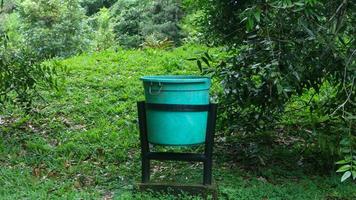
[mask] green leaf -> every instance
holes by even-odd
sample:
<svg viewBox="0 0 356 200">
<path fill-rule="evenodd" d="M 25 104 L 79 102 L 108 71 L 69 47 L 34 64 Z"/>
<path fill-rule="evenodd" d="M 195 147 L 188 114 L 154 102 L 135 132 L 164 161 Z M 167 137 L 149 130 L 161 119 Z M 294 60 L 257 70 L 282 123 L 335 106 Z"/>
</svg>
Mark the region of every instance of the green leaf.
<svg viewBox="0 0 356 200">
<path fill-rule="evenodd" d="M 200 72 L 204 71 L 202 69 L 202 65 L 200 60 L 197 60 L 197 64 L 200 71 Z"/>
<path fill-rule="evenodd" d="M 356 178 L 356 171 L 351 171 L 353 179 L 354 181 Z"/>
<path fill-rule="evenodd" d="M 208 53 L 209 52 L 204 52 L 204 54 L 209 61 L 212 61 L 212 59 Z"/>
<path fill-rule="evenodd" d="M 350 143 L 350 142 L 349 138 L 345 138 L 341 140 L 340 144 L 343 145 L 349 145 Z"/>
<path fill-rule="evenodd" d="M 351 148 L 341 148 L 341 152 L 346 154 L 351 152 Z"/>
<path fill-rule="evenodd" d="M 251 31 L 253 29 L 254 25 L 254 21 L 250 16 L 247 20 L 246 27 L 248 31 Z"/>
<path fill-rule="evenodd" d="M 344 172 L 350 169 L 351 169 L 351 165 L 344 165 L 340 167 L 336 172 Z"/>
<path fill-rule="evenodd" d="M 304 6 L 304 2 L 300 1 L 301 2 L 295 2 L 294 4 L 298 6 Z"/>
<path fill-rule="evenodd" d="M 313 31 L 310 30 L 305 23 L 306 22 L 301 22 L 301 24 L 304 29 L 308 34 L 311 38 L 315 38 L 315 33 L 314 35 Z"/>
<path fill-rule="evenodd" d="M 260 9 L 256 10 L 256 12 L 254 12 L 254 16 L 257 22 L 260 22 L 261 11 L 259 10 Z"/>
<path fill-rule="evenodd" d="M 346 164 L 350 162 L 351 161 L 343 160 L 339 160 L 341 161 L 337 161 L 336 164 Z"/>
<path fill-rule="evenodd" d="M 351 172 L 350 171 L 346 171 L 348 172 L 345 172 L 341 178 L 341 182 L 343 182 L 351 176 Z"/>
<path fill-rule="evenodd" d="M 281 94 L 283 91 L 283 87 L 279 84 L 275 85 L 277 86 L 277 90 L 278 94 Z"/>
<path fill-rule="evenodd" d="M 207 66 L 211 67 L 209 62 L 207 58 L 203 57 L 202 58 L 202 59 Z"/>
<path fill-rule="evenodd" d="M 356 120 L 356 116 L 350 115 L 352 116 L 345 117 L 345 119 L 350 120 Z"/>
</svg>

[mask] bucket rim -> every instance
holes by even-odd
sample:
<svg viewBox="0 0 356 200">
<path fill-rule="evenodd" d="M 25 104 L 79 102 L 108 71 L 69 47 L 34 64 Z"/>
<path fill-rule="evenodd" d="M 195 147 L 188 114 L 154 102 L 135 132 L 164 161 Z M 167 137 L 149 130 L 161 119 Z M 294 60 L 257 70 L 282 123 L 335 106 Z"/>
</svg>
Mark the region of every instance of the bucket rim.
<svg viewBox="0 0 356 200">
<path fill-rule="evenodd" d="M 139 79 L 143 81 L 144 82 L 151 82 L 170 83 L 203 83 L 210 82 L 211 78 L 206 76 L 190 75 L 151 75 L 149 76 L 144 76 Z"/>
</svg>

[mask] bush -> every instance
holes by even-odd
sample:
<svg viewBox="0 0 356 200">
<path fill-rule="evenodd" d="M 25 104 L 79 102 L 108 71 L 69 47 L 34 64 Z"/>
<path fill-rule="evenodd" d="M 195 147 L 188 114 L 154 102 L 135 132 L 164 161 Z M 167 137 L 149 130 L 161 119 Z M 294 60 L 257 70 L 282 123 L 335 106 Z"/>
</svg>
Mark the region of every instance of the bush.
<svg viewBox="0 0 356 200">
<path fill-rule="evenodd" d="M 64 1 L 56 0 L 49 0 L 51 1 L 43 0 L 36 1 L 30 0 L 24 0 L 19 6 L 19 13 L 23 23 L 22 31 L 24 35 L 24 41 L 27 46 L 31 47 L 32 51 L 38 56 L 42 58 L 50 58 L 58 56 L 63 57 L 73 55 L 87 50 L 89 46 L 89 28 L 87 25 L 86 17 L 83 10 L 80 6 L 78 0 L 68 0 Z"/>
<path fill-rule="evenodd" d="M 54 66 L 42 63 L 41 62 L 47 58 L 42 56 L 51 57 L 49 53 L 42 55 L 42 51 L 36 48 L 42 48 L 33 43 L 34 40 L 27 41 L 29 35 L 24 34 L 21 30 L 24 28 L 22 19 L 20 14 L 14 11 L 16 9 L 9 9 L 5 12 L 0 14 L 0 94 L 0 104 L 2 108 L 9 103 L 23 107 L 28 113 L 31 109 L 31 105 L 34 98 L 39 96 L 37 89 L 40 87 L 45 87 L 54 88 L 58 85 L 55 78 L 56 74 L 56 70 Z M 42 23 L 39 21 L 34 21 L 35 26 Z M 11 4 L 11 8 L 16 7 L 15 4 Z M 37 38 L 39 39 L 45 40 L 50 38 Z M 26 4 L 30 2 L 22 2 Z M 30 14 L 36 15 L 34 12 Z"/>
<path fill-rule="evenodd" d="M 180 3 L 178 1 L 170 0 L 161 0 L 155 2 L 151 4 L 149 8 L 148 17 L 149 21 L 143 24 L 142 28 L 142 32 L 144 36 L 148 36 L 155 33 L 157 40 L 163 40 L 167 39 L 173 41 L 176 45 L 180 44 L 180 40 L 182 39 L 183 35 L 179 24 L 183 16 L 183 14 Z"/>
<path fill-rule="evenodd" d="M 349 146 L 340 148 L 340 154 L 346 156 L 344 163 L 355 162 L 355 135 L 350 132 L 355 128 L 352 122 L 355 113 L 354 98 L 355 93 L 354 84 L 356 75 L 354 54 L 355 34 L 355 17 L 352 13 L 356 6 L 350 2 L 340 0 L 336 1 L 312 0 L 286 1 L 279 0 L 269 1 L 243 1 L 217 0 L 209 1 L 201 0 L 199 5 L 203 8 L 204 17 L 200 19 L 201 31 L 209 43 L 213 44 L 226 45 L 231 56 L 225 60 L 214 70 L 217 77 L 222 81 L 224 88 L 222 99 L 225 113 L 229 120 L 225 121 L 232 132 L 252 132 L 274 128 L 282 115 L 286 106 L 293 96 L 299 96 L 312 89 L 318 94 L 321 86 L 327 82 L 336 90 L 336 95 L 324 104 L 319 106 L 319 111 L 329 116 L 329 121 L 337 122 L 340 131 L 333 134 L 348 138 L 348 143 L 341 139 L 341 146 Z M 350 175 L 354 167 L 349 167 L 347 175 Z M 340 140 L 331 140 L 336 147 Z M 316 108 L 309 105 L 312 112 Z M 345 129 L 340 127 L 349 127 Z"/>
<path fill-rule="evenodd" d="M 93 39 L 94 47 L 95 50 L 104 50 L 109 48 L 115 45 L 116 41 L 115 40 L 115 35 L 113 31 L 113 25 L 111 21 L 110 11 L 106 8 L 102 8 L 98 13 L 94 15 L 94 17 L 90 20 L 91 22 L 91 26 L 94 30 L 94 35 Z"/>
<path fill-rule="evenodd" d="M 116 35 L 120 45 L 127 47 L 137 47 L 143 42 L 144 38 L 141 31 L 141 24 L 147 22 L 147 18 L 145 14 L 145 8 L 147 5 L 147 1 L 136 1 L 138 0 L 131 1 L 126 0 L 122 1 L 119 1 L 114 5 L 112 9 L 111 8 L 114 24 L 114 31 Z"/>
<path fill-rule="evenodd" d="M 0 37 L 0 42 L 5 42 L 7 48 L 14 49 L 20 48 L 23 44 L 23 36 L 19 30 L 21 27 L 21 20 L 18 14 L 19 13 L 8 13 L 10 14 L 5 14 L 1 15 L 0 13 L 0 35 L 2 35 L 1 39 Z"/>
<path fill-rule="evenodd" d="M 155 36 L 155 39 L 160 41 L 167 40 L 173 41 L 176 45 L 179 44 L 183 35 L 179 25 L 181 18 L 182 20 L 183 13 L 178 2 L 174 0 L 157 1 L 153 2 L 145 1 L 129 1 L 119 1 L 113 6 L 112 11 L 115 23 L 114 30 L 121 45 L 128 47 L 138 47 L 149 37 Z"/>
<path fill-rule="evenodd" d="M 205 6 L 205 21 L 201 22 L 207 39 L 218 44 L 228 45 L 231 57 L 220 64 L 215 73 L 222 79 L 225 89 L 224 100 L 227 106 L 228 111 L 240 126 L 245 129 L 247 124 L 251 124 L 249 131 L 253 131 L 256 128 L 262 128 L 266 122 L 273 121 L 283 109 L 285 105 L 293 95 L 300 95 L 306 90 L 313 88 L 317 93 L 323 82 L 327 81 L 338 88 L 338 93 L 342 99 L 344 95 L 342 87 L 339 83 L 351 83 L 355 72 L 350 68 L 354 61 L 350 62 L 352 55 L 352 34 L 355 30 L 352 25 L 350 14 L 353 5 L 348 4 L 343 6 L 338 16 L 332 16 L 332 11 L 336 10 L 341 3 L 324 4 L 324 1 L 300 1 L 296 2 L 282 1 L 263 2 L 257 1 L 246 2 L 215 1 Z M 350 85 L 344 86 L 350 89 Z"/>
<path fill-rule="evenodd" d="M 144 48 L 164 49 L 168 49 L 173 47 L 173 42 L 167 39 L 167 38 L 163 40 L 159 40 L 155 34 L 153 34 L 146 37 L 145 40 L 141 46 Z"/>
<path fill-rule="evenodd" d="M 0 46 L 1 47 L 0 54 L 0 105 L 3 106 L 8 103 L 21 106 L 27 111 L 30 111 L 32 102 L 34 98 L 39 96 L 36 89 L 40 86 L 43 86 L 53 88 L 57 86 L 57 83 L 55 78 L 56 72 L 55 67 L 48 65 L 44 64 L 40 64 L 34 59 L 35 57 L 30 50 L 26 49 L 11 50 L 6 48 L 4 40 Z"/>
<path fill-rule="evenodd" d="M 81 0 L 80 3 L 81 7 L 85 8 L 86 12 L 87 15 L 90 16 L 95 14 L 100 11 L 100 9 L 104 8 L 108 8 L 112 6 L 118 0 Z"/>
</svg>

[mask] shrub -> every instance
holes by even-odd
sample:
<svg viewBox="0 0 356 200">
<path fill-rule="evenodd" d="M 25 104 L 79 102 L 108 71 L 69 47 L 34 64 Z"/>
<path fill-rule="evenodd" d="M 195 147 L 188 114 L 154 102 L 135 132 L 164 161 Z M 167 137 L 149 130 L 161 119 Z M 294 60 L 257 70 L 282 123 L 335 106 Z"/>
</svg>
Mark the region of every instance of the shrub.
<svg viewBox="0 0 356 200">
<path fill-rule="evenodd" d="M 0 35 L 2 35 L 0 42 L 5 42 L 7 48 L 14 49 L 20 48 L 23 44 L 23 36 L 19 30 L 21 27 L 21 20 L 18 14 L 19 13 L 10 13 L 6 14 L 0 15 Z"/>
<path fill-rule="evenodd" d="M 211 1 L 201 0 L 199 5 L 203 8 L 204 17 L 200 19 L 201 31 L 209 43 L 213 44 L 226 45 L 231 56 L 220 64 L 215 70 L 215 75 L 222 81 L 224 88 L 222 99 L 225 113 L 229 120 L 226 120 L 231 131 L 253 132 L 273 128 L 293 96 L 299 96 L 312 89 L 318 94 L 322 85 L 327 82 L 336 90 L 336 95 L 328 100 L 325 104 L 319 107 L 319 111 L 329 116 L 329 121 L 337 122 L 339 127 L 349 127 L 333 134 L 348 138 L 348 142 L 341 141 L 341 145 L 348 145 L 347 151 L 341 150 L 340 154 L 348 157 L 343 163 L 355 162 L 355 135 L 350 133 L 354 128 L 354 124 L 350 120 L 354 118 L 355 108 L 354 104 L 355 90 L 354 84 L 356 75 L 355 66 L 355 38 L 355 17 L 352 13 L 356 6 L 348 1 L 303 0 L 293 1 L 278 0 L 268 1 L 245 1 L 215 0 Z M 350 176 L 353 167 L 348 167 L 346 176 Z M 331 140 L 333 144 L 338 144 L 339 140 Z M 309 107 L 313 113 L 313 106 Z"/>
<path fill-rule="evenodd" d="M 126 0 L 122 1 L 118 1 L 113 7 L 112 12 L 114 24 L 114 31 L 118 39 L 120 45 L 127 47 L 137 47 L 143 42 L 144 38 L 141 31 L 141 24 L 147 22 L 147 18 L 145 14 L 145 8 L 147 4 L 147 1 L 139 1 L 135 0 L 133 1 Z"/>
<path fill-rule="evenodd" d="M 80 5 L 86 10 L 86 14 L 89 16 L 93 15 L 100 11 L 103 8 L 108 8 L 112 6 L 118 0 L 80 0 Z"/>
<path fill-rule="evenodd" d="M 41 57 L 42 55 L 35 49 L 35 45 L 26 40 L 26 36 L 21 32 L 22 26 L 22 20 L 20 15 L 12 9 L 7 10 L 9 11 L 0 14 L 0 93 L 0 104 L 2 109 L 7 103 L 18 105 L 24 108 L 27 112 L 30 111 L 32 102 L 34 98 L 39 96 L 37 88 L 43 86 L 53 88 L 57 86 L 57 83 L 55 78 L 56 74 L 56 68 L 47 64 L 40 64 L 45 58 Z"/>
<path fill-rule="evenodd" d="M 51 1 L 43 0 L 36 1 L 30 0 L 24 0 L 19 7 L 19 13 L 23 24 L 22 31 L 24 35 L 25 44 L 30 47 L 36 54 L 42 58 L 49 58 L 58 56 L 63 57 L 79 53 L 87 49 L 89 44 L 88 37 L 89 28 L 87 25 L 86 17 L 83 10 L 80 6 L 78 0 L 67 0 L 63 1 L 59 0 L 49 0 Z"/>
<path fill-rule="evenodd" d="M 53 88 L 57 86 L 57 83 L 55 78 L 56 72 L 55 67 L 37 62 L 29 49 L 20 49 L 14 50 L 6 48 L 4 40 L 0 46 L 1 47 L 0 54 L 0 105 L 3 106 L 8 103 L 21 106 L 27 111 L 30 111 L 32 102 L 34 98 L 39 96 L 36 89 L 40 86 L 43 86 Z"/>
<path fill-rule="evenodd" d="M 143 24 L 142 28 L 142 32 L 144 36 L 148 36 L 154 33 L 158 40 L 162 40 L 167 39 L 172 41 L 176 44 L 179 44 L 183 36 L 181 29 L 179 24 L 183 16 L 183 14 L 180 3 L 174 0 L 159 0 L 161 1 L 156 1 L 150 5 L 148 12 L 148 17 L 149 21 Z"/>
<path fill-rule="evenodd" d="M 102 8 L 98 13 L 94 15 L 94 17 L 90 20 L 91 22 L 91 27 L 95 30 L 94 33 L 93 41 L 95 50 L 102 50 L 107 49 L 111 47 L 116 43 L 115 39 L 115 35 L 113 31 L 113 25 L 111 21 L 110 11 L 106 8 Z"/>
<path fill-rule="evenodd" d="M 159 40 L 155 34 L 151 34 L 145 38 L 145 40 L 141 46 L 144 48 L 149 48 L 164 49 L 168 49 L 173 47 L 173 42 L 167 39 L 167 38 L 163 40 Z"/>
<path fill-rule="evenodd" d="M 263 128 L 262 123 L 274 120 L 283 109 L 286 102 L 294 95 L 300 95 L 307 89 L 313 88 L 317 93 L 325 79 L 338 88 L 338 93 L 342 99 L 344 91 L 339 83 L 352 83 L 354 72 L 351 67 L 352 47 L 353 40 L 351 36 L 354 31 L 350 14 L 353 5 L 334 2 L 326 5 L 324 1 L 298 1 L 294 2 L 282 1 L 261 2 L 257 1 L 246 2 L 234 1 L 213 1 L 205 6 L 205 20 L 202 27 L 205 31 L 206 39 L 217 44 L 227 45 L 231 54 L 230 58 L 221 63 L 215 71 L 223 82 L 225 89 L 224 100 L 227 106 L 228 111 L 236 121 L 234 123 L 241 123 L 239 128 L 246 128 L 246 125 L 251 124 L 250 132 L 257 128 Z M 336 17 L 332 13 L 337 9 L 340 4 L 342 8 Z M 345 86 L 350 89 L 350 84 Z"/>
<path fill-rule="evenodd" d="M 136 1 L 138 0 L 130 1 L 127 0 L 123 1 L 119 1 L 111 8 L 115 23 L 114 30 L 121 45 L 128 47 L 138 47 L 145 41 L 147 37 L 152 37 L 153 34 L 156 39 L 161 41 L 166 40 L 174 41 L 175 44 L 179 44 L 183 35 L 179 25 L 181 18 L 182 20 L 183 13 L 178 2 L 174 0 L 157 1 L 153 2 L 147 1 Z"/>
</svg>

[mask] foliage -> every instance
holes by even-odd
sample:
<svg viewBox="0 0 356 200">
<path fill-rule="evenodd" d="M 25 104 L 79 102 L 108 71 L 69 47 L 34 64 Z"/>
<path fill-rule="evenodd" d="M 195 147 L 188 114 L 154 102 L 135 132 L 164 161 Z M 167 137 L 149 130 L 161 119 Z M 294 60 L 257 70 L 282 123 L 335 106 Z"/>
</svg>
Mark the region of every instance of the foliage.
<svg viewBox="0 0 356 200">
<path fill-rule="evenodd" d="M 17 4 L 19 0 L 0 0 L 0 14 L 9 13 L 10 13 L 16 8 L 16 4 Z"/>
<path fill-rule="evenodd" d="M 351 113 L 347 112 L 351 109 L 345 109 L 346 102 L 347 103 L 352 100 L 346 99 L 338 108 L 342 108 L 342 118 L 346 126 L 341 128 L 340 132 L 344 133 L 342 140 L 340 142 L 340 153 L 343 157 L 343 159 L 336 162 L 336 164 L 341 165 L 337 171 L 338 172 L 343 173 L 342 177 L 341 178 L 341 182 L 345 181 L 346 180 L 351 177 L 354 181 L 356 178 L 356 136 L 354 130 L 356 130 L 355 124 L 356 116 L 354 113 Z M 352 89 L 353 85 L 352 85 L 348 95 L 348 99 L 352 95 L 354 95 L 354 91 Z M 334 111 L 335 112 L 338 110 Z"/>
<path fill-rule="evenodd" d="M 356 153 L 354 148 L 355 146 L 355 142 L 356 140 L 350 140 L 350 138 L 344 138 L 340 143 L 341 147 L 340 151 L 345 155 L 344 159 L 340 160 L 341 161 L 336 162 L 336 164 L 341 165 L 337 171 L 338 172 L 343 174 L 341 178 L 341 182 L 345 181 L 346 180 L 351 177 L 354 181 L 356 178 Z M 348 130 L 351 131 L 351 129 Z"/>
<path fill-rule="evenodd" d="M 6 48 L 13 49 L 18 49 L 22 47 L 23 47 L 23 36 L 19 30 L 21 27 L 21 20 L 18 14 L 19 13 L 10 13 L 8 14 L 0 14 L 0 33 L 1 37 L 0 38 L 0 43 L 1 41 L 4 48 L 2 50 L 3 52 L 6 44 Z"/>
<path fill-rule="evenodd" d="M 107 50 L 99 52 L 87 53 L 60 61 L 60 64 L 68 68 L 68 72 L 62 75 L 67 77 L 64 83 L 67 88 L 57 91 L 40 91 L 48 103 L 37 100 L 33 102 L 35 109 L 42 112 L 31 116 L 23 116 L 20 111 L 6 109 L 0 116 L 0 175 L 0 199 L 106 199 L 195 199 L 185 195 L 175 197 L 171 195 L 138 193 L 134 187 L 140 179 L 140 156 L 137 123 L 136 101 L 143 100 L 143 88 L 139 77 L 149 74 L 200 74 L 195 64 L 186 60 L 198 52 L 207 51 L 207 47 L 195 46 L 183 46 L 169 51 L 157 49 L 131 50 Z M 231 162 L 230 155 L 235 159 L 244 159 L 240 154 L 232 155 L 231 148 L 221 150 L 220 146 L 235 145 L 227 141 L 223 142 L 218 134 L 214 161 L 214 176 L 219 188 L 219 199 L 291 199 L 295 200 L 314 199 L 356 199 L 355 183 L 340 184 L 337 177 L 312 174 L 300 166 L 291 167 L 298 159 L 292 155 L 299 155 L 300 151 L 280 143 L 269 144 L 274 148 L 266 148 L 265 154 L 278 149 L 284 154 L 257 173 L 249 169 L 253 165 L 244 165 L 240 162 Z M 178 181 L 196 183 L 201 181 L 201 165 L 177 162 L 152 162 L 152 181 Z M 253 151 L 253 146 L 246 148 L 235 148 L 242 151 Z M 210 49 L 209 52 L 214 55 L 220 52 L 220 49 Z M 266 144 L 270 141 L 267 136 L 263 136 Z"/>
<path fill-rule="evenodd" d="M 38 96 L 37 88 L 45 86 L 51 88 L 57 87 L 57 83 L 55 78 L 56 72 L 55 67 L 45 64 L 40 64 L 38 55 L 35 54 L 31 48 L 23 44 L 24 39 L 22 34 L 18 30 L 21 26 L 19 17 L 17 13 L 5 13 L 0 15 L 0 21 L 2 22 L 0 25 L 0 104 L 2 107 L 9 103 L 11 104 L 18 105 L 24 108 L 28 111 L 30 110 L 33 99 Z"/>
<path fill-rule="evenodd" d="M 41 65 L 34 60 L 32 55 L 27 50 L 23 50 L 18 52 L 10 51 L 0 51 L 0 105 L 4 105 L 6 103 L 10 103 L 21 106 L 28 110 L 30 109 L 33 99 L 37 94 L 36 88 L 42 85 L 46 85 L 50 87 L 55 87 L 57 84 L 54 78 L 56 72 L 53 67 L 43 64 Z"/>
<path fill-rule="evenodd" d="M 86 14 L 90 16 L 95 14 L 99 12 L 102 8 L 109 8 L 118 0 L 80 0 L 80 5 L 86 10 Z"/>
<path fill-rule="evenodd" d="M 293 96 L 300 96 L 311 88 L 318 94 L 322 85 L 327 81 L 336 91 L 336 95 L 319 105 L 313 104 L 313 100 L 307 104 L 314 113 L 317 106 L 321 112 L 331 117 L 325 123 L 337 122 L 339 127 L 349 127 L 333 134 L 339 135 L 338 139 L 329 141 L 332 144 L 338 144 L 341 137 L 347 138 L 350 150 L 355 148 L 353 141 L 356 136 L 352 132 L 355 128 L 353 123 L 345 118 L 344 110 L 353 118 L 355 111 L 355 90 L 354 83 L 356 75 L 355 66 L 355 15 L 352 14 L 356 6 L 350 1 L 301 0 L 245 1 L 216 0 L 210 1 L 201 0 L 198 5 L 202 7 L 203 16 L 200 20 L 201 29 L 206 39 L 212 44 L 226 45 L 231 56 L 220 63 L 213 73 L 222 81 L 224 88 L 224 93 L 221 97 L 228 120 L 226 125 L 233 132 L 253 132 L 260 130 L 269 130 L 275 126 Z M 351 163 L 353 158 L 345 152 Z M 348 172 L 346 176 L 352 174 Z"/>
<path fill-rule="evenodd" d="M 63 1 L 59 0 L 49 0 L 51 1 L 43 0 L 38 1 L 28 0 L 24 0 L 19 6 L 19 13 L 22 20 L 22 30 L 24 37 L 24 43 L 31 48 L 32 51 L 38 56 L 42 58 L 47 58 L 68 56 L 79 53 L 87 49 L 89 44 L 88 37 L 88 27 L 86 23 L 86 17 L 83 10 L 80 6 L 78 0 L 67 0 Z"/>
<path fill-rule="evenodd" d="M 181 32 L 180 26 L 178 25 L 183 16 L 182 10 L 180 6 L 180 1 L 174 0 L 159 0 L 152 3 L 148 9 L 148 17 L 150 20 L 146 23 L 143 24 L 142 28 L 142 32 L 144 36 L 148 36 L 154 33 L 157 39 L 162 40 L 166 39 L 174 41 L 175 44 L 179 44 L 182 37 L 183 36 Z"/>
<path fill-rule="evenodd" d="M 147 5 L 147 1 L 141 1 L 133 0 L 135 1 L 128 0 L 119 1 L 113 5 L 112 10 L 113 19 L 114 23 L 114 30 L 117 36 L 120 45 L 127 47 L 138 47 L 143 41 L 143 37 L 141 31 L 141 23 L 145 23 L 147 20 L 145 14 L 145 9 Z"/>
<path fill-rule="evenodd" d="M 163 0 L 151 2 L 149 1 L 126 0 L 122 1 L 119 1 L 111 8 L 115 23 L 114 30 L 119 40 L 120 44 L 126 47 L 138 47 L 149 37 L 155 36 L 156 40 L 162 41 L 168 39 L 166 40 L 174 41 L 175 44 L 179 44 L 182 37 L 182 33 L 180 29 L 179 24 L 183 14 L 180 8 L 180 4 L 175 0 Z"/>
<path fill-rule="evenodd" d="M 343 79 L 346 68 L 348 81 L 355 74 L 346 63 L 352 52 L 351 46 L 354 42 L 350 35 L 354 31 L 350 25 L 351 21 L 345 21 L 341 24 L 334 24 L 326 21 L 346 19 L 352 9 L 350 4 L 343 6 L 338 19 L 331 19 L 332 15 L 330 11 L 335 10 L 341 4 L 331 3 L 321 7 L 322 2 L 306 1 L 298 1 L 294 2 L 286 1 L 256 2 L 246 3 L 226 1 L 217 2 L 217 8 L 227 12 L 219 13 L 227 17 L 208 15 L 211 25 L 206 32 L 209 37 L 214 37 L 209 33 L 215 33 L 217 38 L 223 38 L 225 43 L 232 47 L 243 42 L 241 49 L 231 49 L 232 57 L 219 66 L 217 73 L 223 79 L 226 90 L 226 100 L 230 108 L 229 109 L 237 121 L 243 118 L 251 123 L 251 127 L 264 128 L 260 121 L 268 122 L 273 120 L 273 113 L 283 111 L 283 105 L 289 100 L 292 95 L 303 93 L 304 89 L 313 88 L 318 91 L 324 79 L 328 79 L 333 83 Z M 221 21 L 229 24 L 214 23 L 216 18 L 230 19 Z M 332 30 L 335 26 L 340 27 L 336 30 Z M 254 122 L 259 122 L 255 127 Z"/>
<path fill-rule="evenodd" d="M 146 37 L 144 43 L 141 45 L 145 48 L 150 48 L 167 49 L 173 47 L 173 42 L 167 39 L 167 38 L 163 40 L 159 40 L 155 34 L 153 34 Z"/>
<path fill-rule="evenodd" d="M 91 26 L 94 31 L 94 37 L 92 42 L 94 43 L 94 49 L 97 50 L 104 50 L 109 48 L 115 45 L 116 41 L 115 40 L 115 35 L 113 31 L 113 26 L 112 21 L 109 10 L 105 8 L 102 8 L 99 12 L 95 14 L 93 18 L 89 21 L 91 21 Z"/>
</svg>

